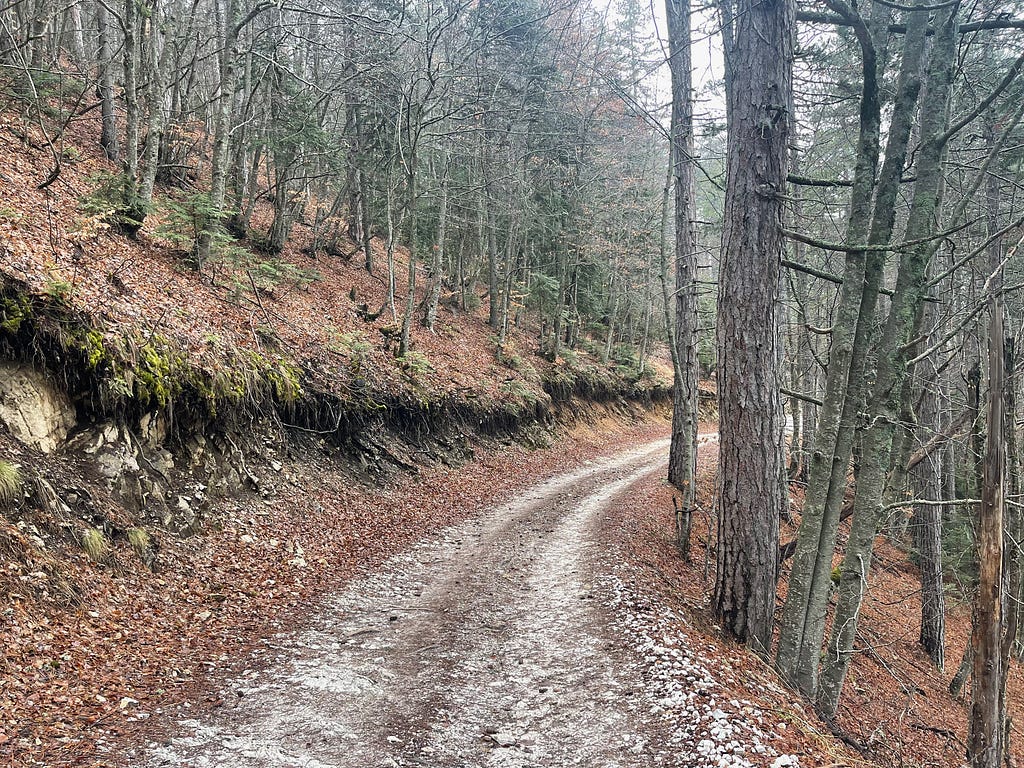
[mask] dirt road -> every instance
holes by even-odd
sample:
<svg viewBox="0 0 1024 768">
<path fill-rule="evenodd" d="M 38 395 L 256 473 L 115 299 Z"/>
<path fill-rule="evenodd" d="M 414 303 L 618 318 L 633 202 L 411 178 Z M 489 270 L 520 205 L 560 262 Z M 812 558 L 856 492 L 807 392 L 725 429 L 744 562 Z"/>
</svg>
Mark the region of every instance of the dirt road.
<svg viewBox="0 0 1024 768">
<path fill-rule="evenodd" d="M 721 753 L 707 747 L 703 757 L 685 748 L 666 714 L 666 701 L 652 707 L 651 682 L 635 643 L 621 632 L 622 616 L 609 607 L 611 560 L 596 537 L 600 512 L 648 473 L 663 470 L 668 444 L 661 441 L 547 480 L 514 500 L 395 557 L 374 574 L 354 582 L 321 609 L 309 627 L 273 638 L 247 671 L 227 684 L 224 705 L 201 719 L 181 720 L 172 739 L 140 749 L 131 763 L 137 766 L 355 767 L 586 766 L 595 767 L 719 764 Z M 669 659 L 696 686 L 695 667 L 673 649 L 668 657 L 648 638 L 655 657 Z M 693 734 L 703 718 L 694 712 L 686 729 Z"/>
</svg>

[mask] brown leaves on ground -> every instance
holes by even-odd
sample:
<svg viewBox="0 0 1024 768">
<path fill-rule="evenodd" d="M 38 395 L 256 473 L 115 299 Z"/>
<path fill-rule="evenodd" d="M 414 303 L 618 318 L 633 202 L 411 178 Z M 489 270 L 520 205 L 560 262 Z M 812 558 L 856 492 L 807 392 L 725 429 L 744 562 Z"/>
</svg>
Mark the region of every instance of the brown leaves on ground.
<svg viewBox="0 0 1024 768">
<path fill-rule="evenodd" d="M 317 274 L 312 283 L 286 276 L 276 285 L 258 285 L 243 271 L 211 263 L 199 274 L 188 265 L 186 255 L 156 235 L 162 219 L 160 196 L 183 196 L 185 190 L 159 189 L 156 211 L 148 215 L 136 241 L 82 211 L 82 200 L 96 192 L 98 175 L 117 172 L 100 151 L 98 117 L 73 119 L 61 141 L 73 148 L 56 183 L 45 190 L 35 188 L 52 165 L 52 157 L 37 127 L 13 113 L 0 111 L 0 175 L 5 195 L 0 204 L 0 280 L 8 275 L 102 322 L 107 336 L 136 332 L 164 337 L 196 365 L 215 371 L 228 359 L 254 354 L 271 361 L 298 361 L 320 387 L 344 399 L 413 392 L 421 402 L 450 397 L 506 402 L 522 399 L 526 393 L 543 399 L 539 375 L 551 365 L 535 354 L 538 341 L 525 313 L 513 319 L 501 360 L 494 354 L 494 330 L 487 325 L 486 285 L 470 286 L 473 311 L 458 310 L 457 295 L 446 296 L 433 333 L 420 325 L 428 280 L 420 264 L 411 345 L 417 356 L 403 362 L 396 357 L 409 260 L 403 248 L 395 254 L 396 314 L 387 303 L 386 255 L 382 243 L 374 241 L 376 274 L 367 273 L 359 247 L 344 239 L 348 253 L 328 255 L 314 248 L 313 227 L 300 217 L 282 253 L 275 256 L 259 255 L 252 241 L 240 241 L 258 259 L 275 259 L 306 274 Z M 273 214 L 269 202 L 259 203 L 252 220 L 254 234 L 267 231 Z M 671 380 L 671 369 L 661 359 L 653 366 L 663 384 Z M 609 369 L 580 351 L 590 364 Z"/>
<path fill-rule="evenodd" d="M 614 452 L 664 434 L 667 426 L 661 418 L 625 430 L 610 411 L 591 425 L 578 427 L 553 447 L 531 450 L 515 444 L 487 449 L 462 467 L 427 466 L 416 476 L 403 474 L 379 489 L 357 485 L 343 466 L 324 456 L 304 462 L 285 462 L 281 471 L 266 478 L 278 487 L 269 499 L 254 494 L 219 502 L 209 516 L 217 526 L 187 540 L 156 532 L 156 572 L 149 571 L 125 541 L 114 541 L 109 559 L 95 564 L 69 539 L 47 554 L 32 544 L 30 535 L 12 525 L 0 530 L 0 549 L 15 548 L 19 554 L 5 561 L 19 564 L 2 605 L 0 689 L 0 764 L 11 766 L 119 766 L 118 747 L 155 737 L 161 713 L 175 705 L 218 706 L 213 680 L 244 660 L 264 636 L 302 624 L 317 608 L 317 598 L 421 537 L 516 492 L 519 487 L 603 452 Z M 43 579 L 61 578 L 71 591 L 41 593 Z M 64 564 L 57 570 L 47 570 L 46 559 Z"/>
<path fill-rule="evenodd" d="M 651 584 L 665 601 L 687 617 L 686 633 L 721 648 L 723 664 L 731 664 L 742 684 L 730 692 L 727 685 L 723 697 L 755 700 L 792 724 L 780 749 L 799 756 L 801 766 L 912 766 L 922 768 L 947 768 L 964 765 L 969 687 L 966 702 L 952 700 L 947 689 L 970 633 L 970 606 L 950 600 L 947 622 L 947 670 L 940 674 L 919 647 L 920 589 L 918 570 L 908 563 L 907 555 L 882 538 L 877 539 L 869 589 L 864 603 L 855 656 L 847 679 L 836 725 L 839 731 L 863 749 L 854 749 L 840 742 L 794 692 L 787 690 L 774 671 L 755 656 L 723 641 L 707 606 L 714 579 L 713 508 L 717 449 L 712 445 L 701 449 L 698 473 L 698 512 L 693 526 L 692 563 L 684 563 L 675 547 L 672 490 L 657 477 L 638 487 L 635 494 L 616 509 L 608 522 L 610 531 L 619 531 L 623 556 L 638 569 L 637 582 Z M 1012 760 L 1017 765 L 1024 757 L 1024 738 L 1017 725 L 1024 696 L 1024 677 L 1019 663 L 1012 664 L 1007 697 L 1010 707 Z M 795 536 L 796 527 L 783 525 L 783 541 Z M 787 575 L 785 567 L 780 584 L 779 611 Z M 798 503 L 803 498 L 797 490 L 793 496 Z"/>
</svg>

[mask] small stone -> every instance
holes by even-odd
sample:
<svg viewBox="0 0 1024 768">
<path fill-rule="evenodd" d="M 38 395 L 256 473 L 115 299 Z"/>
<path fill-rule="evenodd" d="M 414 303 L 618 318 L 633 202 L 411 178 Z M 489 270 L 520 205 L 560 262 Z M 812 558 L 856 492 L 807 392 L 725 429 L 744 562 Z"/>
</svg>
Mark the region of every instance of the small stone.
<svg viewBox="0 0 1024 768">
<path fill-rule="evenodd" d="M 497 732 L 489 735 L 490 739 L 500 748 L 508 748 L 516 745 L 517 741 L 515 737 L 510 734 L 503 732 Z"/>
</svg>

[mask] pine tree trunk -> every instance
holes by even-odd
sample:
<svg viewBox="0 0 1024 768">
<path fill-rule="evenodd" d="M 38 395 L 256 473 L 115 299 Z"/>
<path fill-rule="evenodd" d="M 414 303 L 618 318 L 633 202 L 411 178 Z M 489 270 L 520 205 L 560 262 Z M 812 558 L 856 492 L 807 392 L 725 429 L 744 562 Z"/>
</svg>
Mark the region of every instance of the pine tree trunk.
<svg viewBox="0 0 1024 768">
<path fill-rule="evenodd" d="M 969 723 L 968 752 L 973 768 L 1000 768 L 1003 760 L 1005 710 L 1004 694 L 1006 671 L 1003 655 L 1003 531 L 1005 464 L 1003 389 L 1005 374 L 1004 369 L 1002 299 L 997 297 L 992 301 L 989 336 L 989 399 L 987 419 L 988 426 L 978 530 L 979 583 L 971 639 L 973 652 L 972 701 Z"/>
<path fill-rule="evenodd" d="M 717 325 L 719 373 L 720 450 L 717 566 L 712 608 L 726 633 L 748 643 L 757 653 L 767 656 L 771 642 L 776 589 L 779 523 L 785 500 L 780 482 L 784 472 L 783 422 L 780 391 L 782 356 L 778 311 L 780 264 L 783 250 L 782 225 L 788 142 L 791 135 L 791 86 L 794 7 L 790 0 L 742 1 L 737 6 L 731 45 L 725 51 L 731 74 L 726 87 L 731 91 L 726 190 Z"/>
</svg>

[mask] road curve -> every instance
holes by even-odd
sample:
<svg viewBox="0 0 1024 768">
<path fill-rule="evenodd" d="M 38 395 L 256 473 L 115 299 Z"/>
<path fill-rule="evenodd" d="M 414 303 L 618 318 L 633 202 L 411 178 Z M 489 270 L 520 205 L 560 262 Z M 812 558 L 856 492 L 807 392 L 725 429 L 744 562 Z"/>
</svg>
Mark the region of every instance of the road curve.
<svg viewBox="0 0 1024 768">
<path fill-rule="evenodd" d="M 475 766 L 592 766 L 599 768 L 660 765 L 658 724 L 649 717 L 634 665 L 619 663 L 625 652 L 609 630 L 608 610 L 591 594 L 603 548 L 595 538 L 599 511 L 644 476 L 664 467 L 668 441 L 661 441 L 561 474 L 526 491 L 512 502 L 443 532 L 386 563 L 372 575 L 355 580 L 323 605 L 308 627 L 270 639 L 268 649 L 225 688 L 225 705 L 198 719 L 180 721 L 169 740 L 140 747 L 129 762 L 135 766 L 361 768 L 404 766 L 464 767 Z"/>
</svg>

